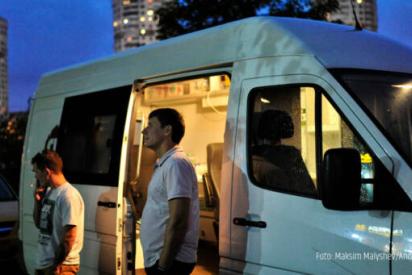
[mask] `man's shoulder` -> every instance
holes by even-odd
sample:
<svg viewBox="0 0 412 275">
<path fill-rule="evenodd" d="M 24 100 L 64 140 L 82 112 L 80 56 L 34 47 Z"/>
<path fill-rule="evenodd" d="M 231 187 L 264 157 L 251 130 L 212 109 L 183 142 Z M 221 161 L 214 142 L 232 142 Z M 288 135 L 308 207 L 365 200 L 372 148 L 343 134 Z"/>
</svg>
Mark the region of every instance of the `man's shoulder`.
<svg viewBox="0 0 412 275">
<path fill-rule="evenodd" d="M 78 198 L 81 200 L 83 200 L 81 195 L 79 191 L 71 184 L 68 181 L 63 187 L 62 185 L 62 189 L 59 195 L 60 197 L 69 199 L 70 200 L 74 198 Z"/>
<path fill-rule="evenodd" d="M 168 165 L 172 166 L 176 165 L 181 166 L 179 165 L 188 166 L 186 165 L 192 166 L 192 164 L 188 156 L 182 151 L 177 151 L 169 158 Z"/>
</svg>

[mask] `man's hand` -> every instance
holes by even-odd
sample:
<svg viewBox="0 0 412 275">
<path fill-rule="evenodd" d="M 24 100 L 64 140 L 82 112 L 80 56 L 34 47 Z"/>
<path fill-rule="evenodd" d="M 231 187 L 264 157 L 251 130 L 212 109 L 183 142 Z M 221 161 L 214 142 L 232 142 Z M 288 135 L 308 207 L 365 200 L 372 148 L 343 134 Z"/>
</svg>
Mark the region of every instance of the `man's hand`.
<svg viewBox="0 0 412 275">
<path fill-rule="evenodd" d="M 41 203 L 45 195 L 47 189 L 46 186 L 42 185 L 41 186 L 37 180 L 36 185 L 36 186 L 33 194 L 34 198 L 33 217 L 35 225 L 38 228 L 40 228 L 40 221 Z"/>
<path fill-rule="evenodd" d="M 34 197 L 36 202 L 40 202 L 44 198 L 46 191 L 46 187 L 44 186 L 37 186 L 34 192 Z"/>
</svg>

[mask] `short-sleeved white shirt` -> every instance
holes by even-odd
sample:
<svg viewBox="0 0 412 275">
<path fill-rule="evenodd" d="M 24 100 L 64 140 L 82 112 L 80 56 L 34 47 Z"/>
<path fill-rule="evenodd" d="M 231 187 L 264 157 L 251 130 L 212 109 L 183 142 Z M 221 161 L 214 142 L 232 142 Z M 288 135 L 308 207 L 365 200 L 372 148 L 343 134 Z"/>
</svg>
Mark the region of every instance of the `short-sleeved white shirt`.
<svg viewBox="0 0 412 275">
<path fill-rule="evenodd" d="M 152 178 L 149 184 L 147 201 L 143 211 L 140 230 L 140 235 L 144 256 L 144 263 L 146 267 L 153 266 L 159 258 L 164 244 L 164 238 L 169 217 L 169 210 L 168 201 L 177 198 L 189 198 L 191 201 L 189 218 L 187 231 L 183 242 L 180 247 L 175 259 L 182 262 L 191 263 L 196 262 L 196 257 L 198 241 L 199 219 L 199 207 L 197 178 L 193 167 L 190 161 L 186 156 L 181 147 L 175 146 L 166 153 L 157 161 Z"/>
<path fill-rule="evenodd" d="M 49 189 L 43 201 L 40 216 L 40 228 L 38 246 L 37 269 L 42 269 L 50 266 L 54 264 L 56 254 L 57 250 L 60 245 L 65 225 L 76 225 L 76 239 L 72 248 L 68 255 L 63 262 L 63 264 L 70 265 L 75 265 L 80 264 L 80 254 L 83 244 L 84 218 L 84 202 L 79 192 L 70 183 L 66 183 L 56 188 Z"/>
</svg>

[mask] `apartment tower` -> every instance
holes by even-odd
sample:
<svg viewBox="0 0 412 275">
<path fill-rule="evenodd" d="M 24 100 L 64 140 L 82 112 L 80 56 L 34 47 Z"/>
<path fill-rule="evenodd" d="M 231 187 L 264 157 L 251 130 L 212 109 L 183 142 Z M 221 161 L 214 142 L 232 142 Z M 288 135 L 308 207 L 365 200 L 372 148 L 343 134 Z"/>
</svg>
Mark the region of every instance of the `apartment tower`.
<svg viewBox="0 0 412 275">
<path fill-rule="evenodd" d="M 112 0 L 113 14 L 114 42 L 115 43 L 114 47 L 116 51 L 121 51 L 130 48 L 142 46 L 156 41 L 157 22 L 158 21 L 155 15 L 155 10 L 166 0 Z"/>
<path fill-rule="evenodd" d="M 5 115 L 8 111 L 8 87 L 7 58 L 8 54 L 7 53 L 7 37 L 8 25 L 5 19 L 0 17 L 0 115 Z"/>
<path fill-rule="evenodd" d="M 351 2 L 353 1 L 353 5 L 357 15 L 358 20 L 363 28 L 373 31 L 377 31 L 377 9 L 376 0 L 339 0 L 340 10 L 330 14 L 329 21 L 338 21 L 348 25 L 352 25 L 355 26 L 355 21 Z"/>
</svg>

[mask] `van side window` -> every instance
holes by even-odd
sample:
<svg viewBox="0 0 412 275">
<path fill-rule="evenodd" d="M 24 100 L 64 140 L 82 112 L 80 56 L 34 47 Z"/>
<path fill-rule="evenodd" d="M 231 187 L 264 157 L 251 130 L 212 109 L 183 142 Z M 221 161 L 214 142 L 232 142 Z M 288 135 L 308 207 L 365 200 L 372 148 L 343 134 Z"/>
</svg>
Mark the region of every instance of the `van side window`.
<svg viewBox="0 0 412 275">
<path fill-rule="evenodd" d="M 70 97 L 65 100 L 57 145 L 57 150 L 62 156 L 64 163 L 64 171 L 69 181 L 77 184 L 100 185 L 117 186 L 122 138 L 128 102 L 130 96 L 131 86 L 124 87 L 80 96 Z"/>
<path fill-rule="evenodd" d="M 412 207 L 410 200 L 390 173 L 345 120 L 325 96 L 323 90 L 319 86 L 301 85 L 280 86 L 256 88 L 251 91 L 248 100 L 248 160 L 249 174 L 252 181 L 260 187 L 276 191 L 311 197 L 317 197 L 317 190 L 320 168 L 325 152 L 330 149 L 337 148 L 352 148 L 358 150 L 361 161 L 361 178 L 362 182 L 358 208 L 365 209 L 396 209 L 406 211 L 411 211 Z"/>
<path fill-rule="evenodd" d="M 321 106 L 322 114 L 321 118 L 322 126 L 322 155 L 324 155 L 327 150 L 335 148 L 354 148 L 359 152 L 361 160 L 361 172 L 362 184 L 360 202 L 363 206 L 373 202 L 373 181 L 375 174 L 375 169 L 373 159 L 371 154 L 362 141 L 358 138 L 341 117 L 339 114 L 326 98 L 323 94 L 321 97 Z"/>
<path fill-rule="evenodd" d="M 323 156 L 327 150 L 335 148 L 352 148 L 357 150 L 360 154 L 361 166 L 361 186 L 359 202 L 359 207 L 369 209 L 390 209 L 406 211 L 412 211 L 412 206 L 410 200 L 388 170 L 383 165 L 380 160 L 376 158 L 367 146 L 350 127 L 323 94 L 321 97 L 321 103 L 322 153 Z"/>
<path fill-rule="evenodd" d="M 255 183 L 265 188 L 290 193 L 314 197 L 317 196 L 316 180 L 315 136 L 309 132 L 307 128 L 306 105 L 314 102 L 306 102 L 304 92 L 315 94 L 314 88 L 295 86 L 281 86 L 277 87 L 258 88 L 252 91 L 249 101 L 249 169 Z"/>
</svg>

